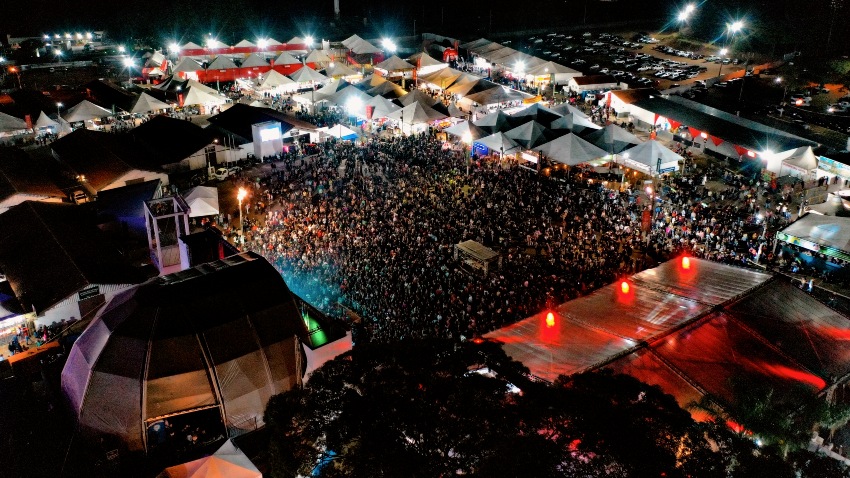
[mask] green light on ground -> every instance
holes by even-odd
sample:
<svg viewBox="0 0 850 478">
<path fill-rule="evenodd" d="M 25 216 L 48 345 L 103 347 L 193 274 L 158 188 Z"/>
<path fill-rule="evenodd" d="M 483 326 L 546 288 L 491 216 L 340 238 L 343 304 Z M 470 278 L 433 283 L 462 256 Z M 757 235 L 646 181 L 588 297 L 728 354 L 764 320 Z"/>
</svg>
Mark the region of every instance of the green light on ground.
<svg viewBox="0 0 850 478">
<path fill-rule="evenodd" d="M 322 330 L 320 325 L 318 322 L 308 315 L 303 316 L 308 331 L 308 335 L 310 342 L 314 348 L 319 347 L 327 343 L 328 341 L 326 333 Z"/>
</svg>

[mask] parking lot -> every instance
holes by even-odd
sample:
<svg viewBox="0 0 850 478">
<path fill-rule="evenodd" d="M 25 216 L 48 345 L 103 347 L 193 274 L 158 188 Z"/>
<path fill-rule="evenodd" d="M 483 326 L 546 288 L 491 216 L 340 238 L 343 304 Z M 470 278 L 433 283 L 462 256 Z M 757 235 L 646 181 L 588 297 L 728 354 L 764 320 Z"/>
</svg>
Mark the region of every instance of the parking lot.
<svg viewBox="0 0 850 478">
<path fill-rule="evenodd" d="M 559 34 L 553 33 L 516 40 L 516 46 L 531 54 L 566 65 L 587 75 L 598 74 L 609 74 L 632 87 L 653 86 L 663 90 L 676 85 L 684 85 L 714 77 L 733 73 L 743 69 L 743 63 L 736 59 L 728 57 L 710 61 L 700 52 L 681 52 L 665 47 L 657 40 L 648 35 L 637 34 L 633 36 L 586 32 L 582 34 Z M 502 42 L 509 46 L 511 42 Z"/>
</svg>

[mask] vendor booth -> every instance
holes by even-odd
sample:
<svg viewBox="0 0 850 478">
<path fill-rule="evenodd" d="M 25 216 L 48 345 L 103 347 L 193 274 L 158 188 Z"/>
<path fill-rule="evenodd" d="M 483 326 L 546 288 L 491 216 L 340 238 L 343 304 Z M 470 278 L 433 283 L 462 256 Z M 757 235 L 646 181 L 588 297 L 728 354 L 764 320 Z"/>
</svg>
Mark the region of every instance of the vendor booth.
<svg viewBox="0 0 850 478">
<path fill-rule="evenodd" d="M 574 166 L 580 164 L 589 162 L 593 160 L 608 155 L 604 150 L 592 144 L 573 133 L 569 133 L 554 140 L 532 149 L 549 159 L 570 166 Z"/>
<path fill-rule="evenodd" d="M 818 157 L 814 153 L 811 146 L 804 146 L 784 152 L 770 155 L 766 158 L 765 169 L 779 177 L 784 176 L 793 176 L 798 177 L 805 181 L 816 178 L 818 166 Z"/>
<path fill-rule="evenodd" d="M 630 149 L 621 155 L 624 160 L 625 165 L 651 176 L 655 176 L 680 170 L 679 169 L 679 161 L 684 158 L 655 140 L 649 140 Z"/>
<path fill-rule="evenodd" d="M 219 206 L 218 189 L 214 187 L 197 186 L 186 191 L 183 197 L 190 209 L 189 218 L 218 215 L 220 211 Z"/>
</svg>

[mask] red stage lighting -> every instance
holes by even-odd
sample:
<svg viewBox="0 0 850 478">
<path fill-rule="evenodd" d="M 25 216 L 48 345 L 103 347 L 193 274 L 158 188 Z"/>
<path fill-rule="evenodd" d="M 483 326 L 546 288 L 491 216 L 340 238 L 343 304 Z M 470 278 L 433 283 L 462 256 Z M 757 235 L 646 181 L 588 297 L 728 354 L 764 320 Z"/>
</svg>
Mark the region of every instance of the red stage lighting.
<svg viewBox="0 0 850 478">
<path fill-rule="evenodd" d="M 553 313 L 549 312 L 546 317 L 546 326 L 550 328 L 554 326 L 555 324 L 555 318 Z"/>
<path fill-rule="evenodd" d="M 689 257 L 685 256 L 686 257 L 682 257 L 681 265 L 684 270 L 689 270 L 691 265 L 690 262 Z"/>
<path fill-rule="evenodd" d="M 624 294 L 629 294 L 630 292 L 630 286 L 628 282 L 626 281 L 622 281 L 620 285 L 621 292 Z"/>
</svg>

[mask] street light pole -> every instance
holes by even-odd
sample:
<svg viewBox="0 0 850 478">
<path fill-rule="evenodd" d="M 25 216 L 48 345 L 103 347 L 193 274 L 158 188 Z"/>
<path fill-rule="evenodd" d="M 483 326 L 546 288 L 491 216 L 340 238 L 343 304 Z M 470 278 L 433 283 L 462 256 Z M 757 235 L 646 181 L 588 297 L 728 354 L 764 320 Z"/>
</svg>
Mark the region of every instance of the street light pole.
<svg viewBox="0 0 850 478">
<path fill-rule="evenodd" d="M 57 121 L 61 119 L 61 113 L 60 111 L 63 105 L 63 103 L 59 102 L 56 103 L 57 111 Z"/>
<path fill-rule="evenodd" d="M 244 236 L 244 225 L 242 209 L 242 203 L 243 199 L 247 196 L 247 191 L 243 188 L 239 188 L 237 196 L 239 207 L 240 229 L 240 241 L 244 248 L 245 239 Z"/>
</svg>

